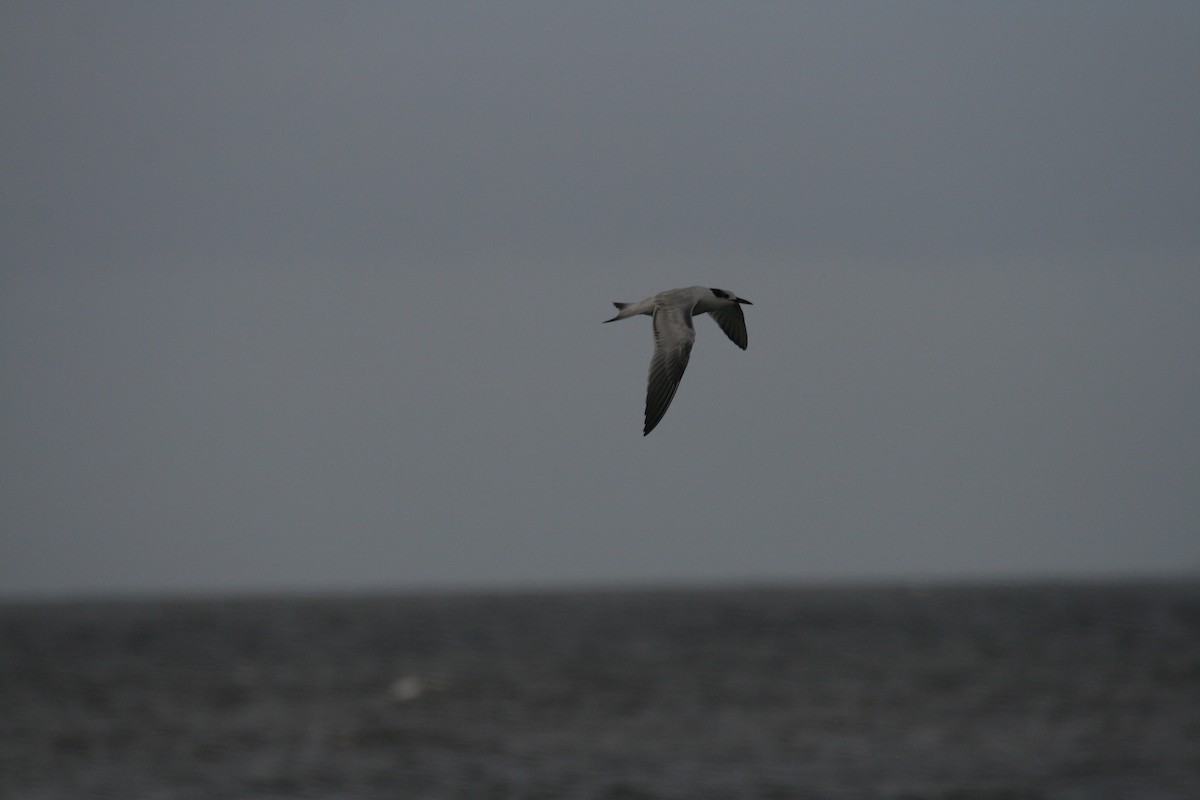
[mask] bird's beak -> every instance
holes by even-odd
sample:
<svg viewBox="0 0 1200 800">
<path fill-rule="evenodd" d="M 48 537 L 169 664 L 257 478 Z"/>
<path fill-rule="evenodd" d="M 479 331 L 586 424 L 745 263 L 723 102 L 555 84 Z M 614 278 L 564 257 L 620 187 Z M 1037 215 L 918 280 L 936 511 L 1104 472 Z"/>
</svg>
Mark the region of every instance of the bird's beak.
<svg viewBox="0 0 1200 800">
<path fill-rule="evenodd" d="M 736 302 L 742 304 L 752 305 L 753 303 L 751 301 L 741 298 L 736 298 Z"/>
</svg>

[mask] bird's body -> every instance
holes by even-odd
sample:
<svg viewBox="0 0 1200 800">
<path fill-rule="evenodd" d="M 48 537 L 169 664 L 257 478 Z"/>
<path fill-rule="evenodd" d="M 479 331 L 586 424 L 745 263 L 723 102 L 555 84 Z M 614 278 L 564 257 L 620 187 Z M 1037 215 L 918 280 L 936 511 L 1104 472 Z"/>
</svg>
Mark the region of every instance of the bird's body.
<svg viewBox="0 0 1200 800">
<path fill-rule="evenodd" d="M 665 291 L 635 303 L 614 303 L 620 312 L 608 322 L 645 314 L 653 317 L 655 348 L 650 367 L 646 402 L 644 436 L 659 423 L 670 405 L 687 365 L 695 336 L 691 317 L 706 312 L 715 320 L 730 339 L 742 349 L 747 349 L 748 339 L 741 304 L 752 304 L 727 290 L 696 286 Z"/>
</svg>

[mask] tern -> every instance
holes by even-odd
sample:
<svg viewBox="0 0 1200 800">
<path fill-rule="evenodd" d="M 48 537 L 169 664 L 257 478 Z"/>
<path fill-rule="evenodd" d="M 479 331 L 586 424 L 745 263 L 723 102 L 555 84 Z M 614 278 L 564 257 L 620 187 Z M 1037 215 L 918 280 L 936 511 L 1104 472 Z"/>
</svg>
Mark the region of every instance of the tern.
<svg viewBox="0 0 1200 800">
<path fill-rule="evenodd" d="M 644 436 L 649 434 L 661 420 L 671 404 L 689 360 L 695 334 L 691 317 L 707 312 L 732 341 L 743 350 L 747 349 L 748 339 L 741 304 L 753 304 L 727 290 L 695 286 L 664 291 L 643 300 L 632 303 L 613 302 L 619 313 L 605 323 L 644 314 L 652 316 L 655 346 L 650 366 L 645 411 Z"/>
</svg>

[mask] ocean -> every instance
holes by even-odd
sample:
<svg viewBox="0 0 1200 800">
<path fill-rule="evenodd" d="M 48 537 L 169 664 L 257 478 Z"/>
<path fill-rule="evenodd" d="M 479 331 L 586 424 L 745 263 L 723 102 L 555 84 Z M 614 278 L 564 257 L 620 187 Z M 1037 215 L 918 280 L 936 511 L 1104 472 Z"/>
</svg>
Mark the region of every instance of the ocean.
<svg viewBox="0 0 1200 800">
<path fill-rule="evenodd" d="M 8 602 L 0 604 L 0 797 L 10 800 L 184 800 L 296 798 L 450 800 L 516 798 L 636 800 L 884 798 L 890 800 L 1190 800 L 1200 796 L 1200 582 L 724 589 Z"/>
</svg>

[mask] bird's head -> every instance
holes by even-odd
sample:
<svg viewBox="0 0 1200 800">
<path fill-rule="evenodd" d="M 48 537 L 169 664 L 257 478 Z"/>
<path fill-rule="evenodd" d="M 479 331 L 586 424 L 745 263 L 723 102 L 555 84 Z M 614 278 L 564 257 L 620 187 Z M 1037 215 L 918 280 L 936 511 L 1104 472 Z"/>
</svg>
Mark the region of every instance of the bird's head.
<svg viewBox="0 0 1200 800">
<path fill-rule="evenodd" d="M 710 288 L 710 290 L 717 298 L 736 303 L 751 305 L 751 301 L 739 297 L 731 291 L 722 289 Z"/>
</svg>

